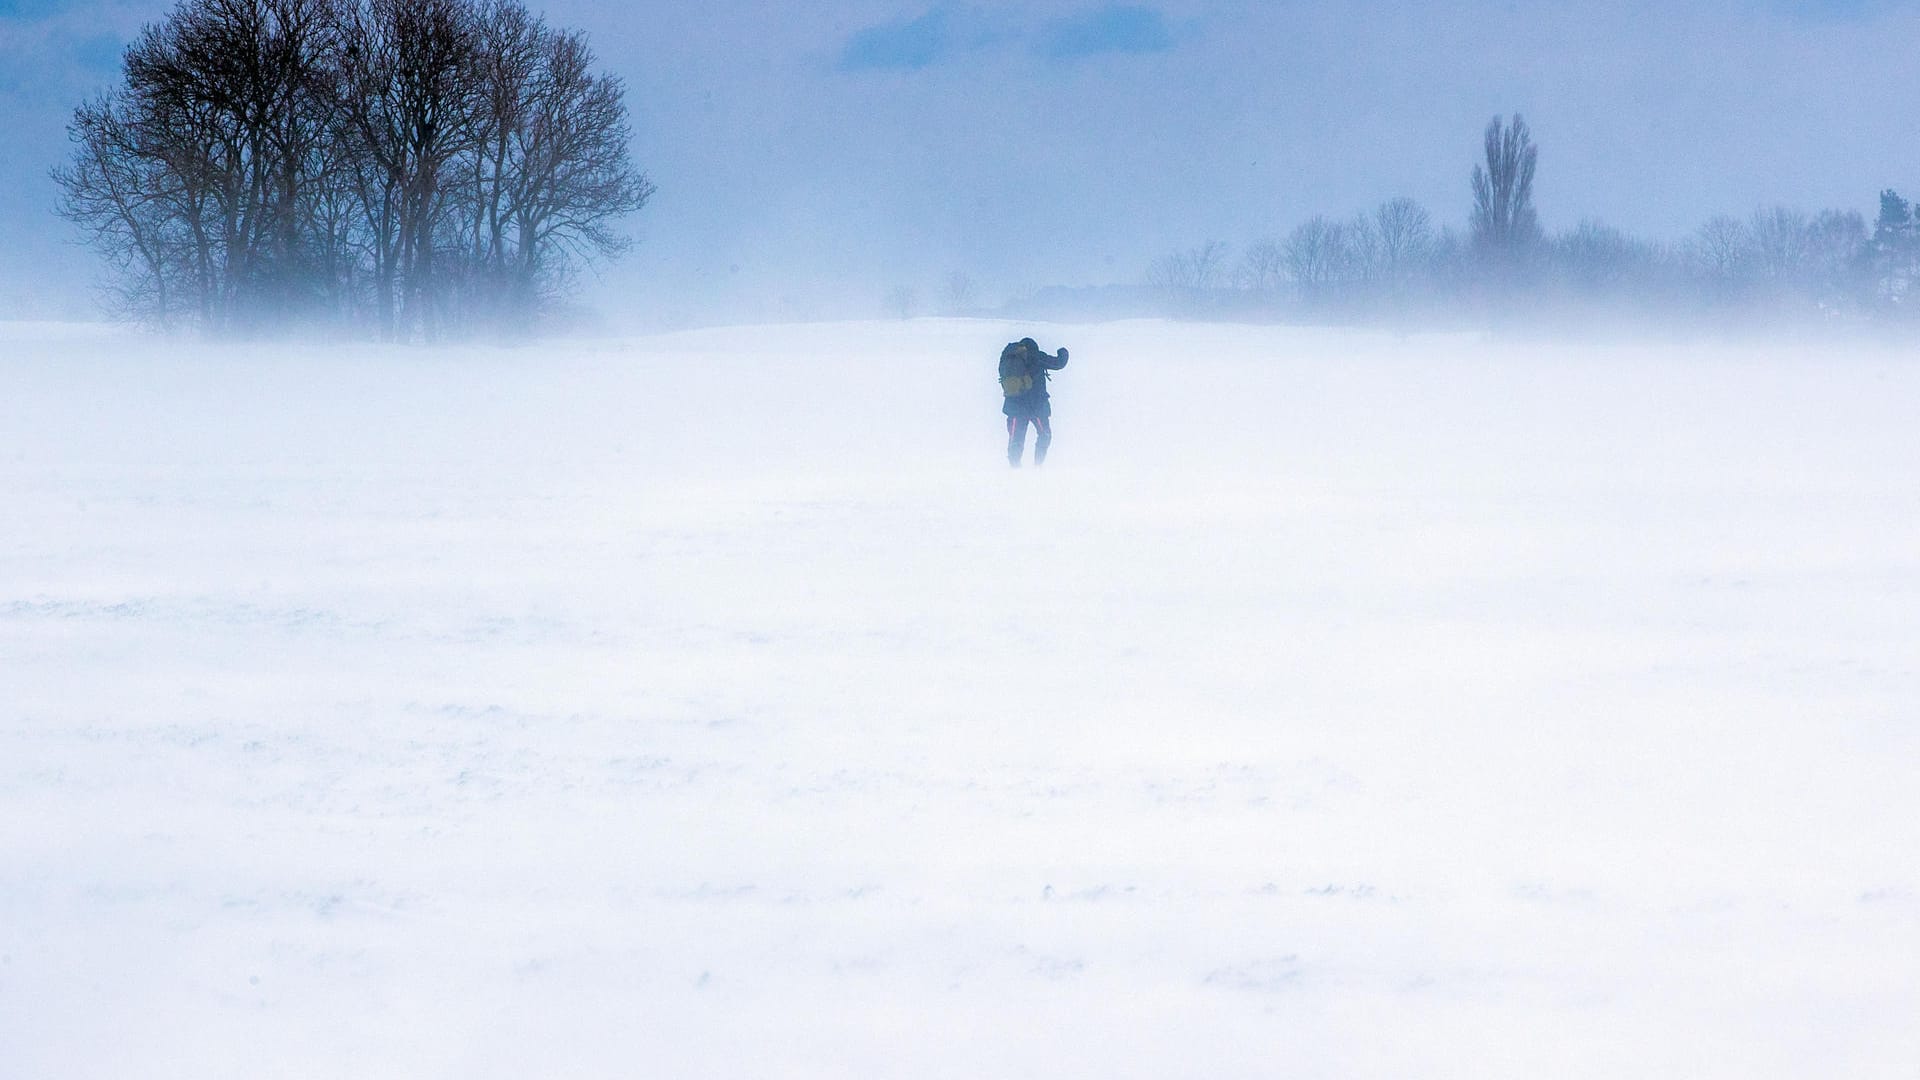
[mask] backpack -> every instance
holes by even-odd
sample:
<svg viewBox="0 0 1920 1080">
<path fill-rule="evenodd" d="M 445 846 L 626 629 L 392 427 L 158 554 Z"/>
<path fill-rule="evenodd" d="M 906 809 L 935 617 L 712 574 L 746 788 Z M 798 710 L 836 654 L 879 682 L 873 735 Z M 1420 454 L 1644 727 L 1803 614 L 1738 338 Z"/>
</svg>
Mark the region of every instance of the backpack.
<svg viewBox="0 0 1920 1080">
<path fill-rule="evenodd" d="M 999 362 L 998 373 L 1004 396 L 1013 397 L 1025 393 L 1032 388 L 1034 382 L 1024 350 L 1020 343 L 1010 343 L 1003 349 Z"/>
</svg>

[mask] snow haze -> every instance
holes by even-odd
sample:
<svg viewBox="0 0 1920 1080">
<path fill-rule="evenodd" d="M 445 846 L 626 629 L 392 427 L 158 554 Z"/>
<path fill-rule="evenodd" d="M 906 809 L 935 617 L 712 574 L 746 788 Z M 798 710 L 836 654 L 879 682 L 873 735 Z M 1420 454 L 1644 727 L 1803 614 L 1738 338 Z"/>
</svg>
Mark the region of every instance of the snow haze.
<svg viewBox="0 0 1920 1080">
<path fill-rule="evenodd" d="M 1721 0 L 1694 4 L 1306 3 L 923 2 L 624 4 L 561 0 L 533 7 L 588 34 L 604 66 L 628 80 L 636 161 L 660 187 L 656 200 L 629 223 L 639 248 L 583 283 L 583 297 L 615 323 L 645 326 L 875 316 L 889 290 L 911 287 L 932 312 L 947 274 L 971 277 L 985 306 L 1039 287 L 1139 283 L 1154 258 L 1213 239 L 1242 247 L 1322 213 L 1340 219 L 1400 195 L 1420 200 L 1440 225 L 1465 226 L 1469 176 L 1489 116 L 1523 113 L 1542 149 L 1536 201 L 1550 233 L 1593 217 L 1652 240 L 1678 240 L 1712 215 L 1776 205 L 1873 213 L 1883 187 L 1912 193 L 1920 167 L 1910 103 L 1920 99 L 1920 68 L 1911 62 L 1917 6 L 1909 0 Z M 69 153 L 62 129 L 76 105 L 117 78 L 119 49 L 172 7 L 168 0 L 17 0 L 0 3 L 0 316 L 89 316 L 98 266 L 51 211 L 58 195 L 46 173 Z"/>
<path fill-rule="evenodd" d="M 1920 467 L 1911 416 L 1920 381 L 1910 350 L 1878 347 L 1595 344 L 1135 322 L 1079 327 L 919 320 L 715 330 L 517 349 L 210 346 L 13 323 L 0 340 L 0 1075 L 25 1078 L 814 1076 L 1909 1077 L 1920 1056 L 1920 799 L 1914 785 L 1920 693 Z M 1054 383 L 1057 439 L 1045 471 L 1006 469 L 991 357 L 1026 333 L 1074 355 Z"/>
</svg>

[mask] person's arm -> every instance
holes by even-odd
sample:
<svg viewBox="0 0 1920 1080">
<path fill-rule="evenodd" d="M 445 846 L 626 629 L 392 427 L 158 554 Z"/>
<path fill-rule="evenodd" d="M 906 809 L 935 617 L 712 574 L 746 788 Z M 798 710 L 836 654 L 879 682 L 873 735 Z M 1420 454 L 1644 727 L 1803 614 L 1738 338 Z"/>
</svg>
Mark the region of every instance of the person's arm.
<svg viewBox="0 0 1920 1080">
<path fill-rule="evenodd" d="M 1063 346 L 1053 356 L 1043 353 L 1039 354 L 1043 366 L 1050 370 L 1058 370 L 1065 367 L 1068 362 L 1068 350 Z"/>
</svg>

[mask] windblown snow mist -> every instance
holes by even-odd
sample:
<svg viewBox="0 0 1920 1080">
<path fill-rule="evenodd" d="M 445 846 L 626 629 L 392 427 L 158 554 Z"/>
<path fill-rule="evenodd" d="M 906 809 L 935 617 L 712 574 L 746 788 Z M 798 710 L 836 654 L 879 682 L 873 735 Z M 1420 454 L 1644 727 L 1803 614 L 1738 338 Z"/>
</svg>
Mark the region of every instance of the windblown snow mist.
<svg viewBox="0 0 1920 1080">
<path fill-rule="evenodd" d="M 1896 1076 L 1920 1059 L 1920 889 L 1913 718 L 1920 707 L 1920 478 L 1910 414 L 1920 371 L 1898 351 L 1505 344 L 1483 338 L 1124 323 L 1094 327 L 923 321 L 729 330 L 514 350 L 257 349 L 6 329 L 0 408 L 0 1071 L 18 1077 L 984 1075 Z M 1054 384 L 1055 445 L 1044 471 L 1006 469 L 993 363 L 1002 342 L 1028 334 L 1074 355 Z"/>
</svg>

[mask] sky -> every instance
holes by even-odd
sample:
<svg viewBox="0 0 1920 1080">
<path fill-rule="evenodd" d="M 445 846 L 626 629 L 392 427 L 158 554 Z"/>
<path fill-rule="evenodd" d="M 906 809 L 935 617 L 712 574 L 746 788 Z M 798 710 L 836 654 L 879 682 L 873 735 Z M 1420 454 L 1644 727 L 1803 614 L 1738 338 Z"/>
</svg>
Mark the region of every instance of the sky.
<svg viewBox="0 0 1920 1080">
<path fill-rule="evenodd" d="M 879 315 L 887 294 L 906 287 L 932 305 L 954 273 L 974 281 L 979 301 L 993 304 L 1039 287 L 1138 283 L 1157 256 L 1217 239 L 1238 250 L 1320 213 L 1346 217 L 1401 194 L 1420 200 L 1440 224 L 1464 224 L 1481 130 L 1494 114 L 1523 114 L 1541 151 L 1535 201 L 1550 232 L 1594 218 L 1653 239 L 1679 239 L 1714 213 L 1744 214 L 1763 204 L 1873 211 L 1882 187 L 1920 192 L 1920 0 L 1737 0 L 1589 5 L 1519 0 L 1310 3 L 1060 0 L 1031 3 L 615 3 L 561 0 L 533 8 L 588 35 L 604 67 L 627 81 L 636 159 L 659 187 L 654 201 L 630 222 L 636 249 L 581 281 L 582 297 L 615 320 L 654 324 Z M 120 47 L 172 5 L 148 0 L 0 0 L 0 317 L 85 317 L 97 268 L 55 216 L 47 169 L 66 155 L 64 125 L 75 104 L 115 81 Z"/>
</svg>

